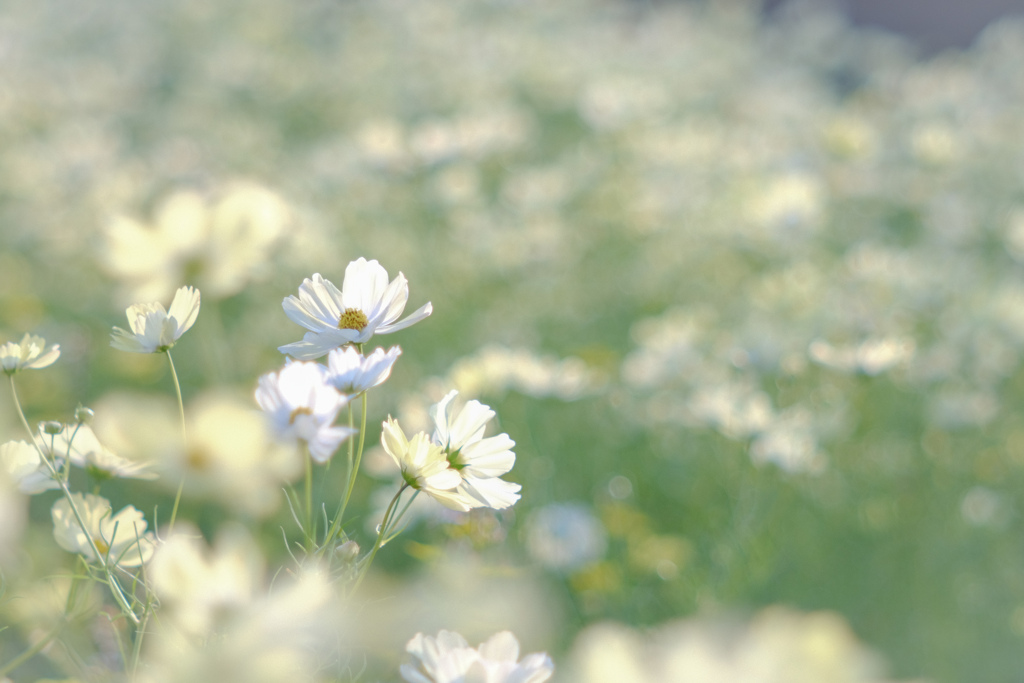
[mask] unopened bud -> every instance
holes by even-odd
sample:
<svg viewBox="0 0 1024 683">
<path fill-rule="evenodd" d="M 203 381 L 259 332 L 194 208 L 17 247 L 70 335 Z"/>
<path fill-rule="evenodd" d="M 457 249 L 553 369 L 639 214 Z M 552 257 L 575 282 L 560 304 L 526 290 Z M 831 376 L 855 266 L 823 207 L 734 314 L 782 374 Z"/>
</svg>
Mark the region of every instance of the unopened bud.
<svg viewBox="0 0 1024 683">
<path fill-rule="evenodd" d="M 76 423 L 79 424 L 87 423 L 91 422 L 95 414 L 93 410 L 81 404 L 79 404 L 75 411 L 74 415 Z"/>
<path fill-rule="evenodd" d="M 55 421 L 46 421 L 41 424 L 41 430 L 48 435 L 56 435 L 62 432 L 64 427 L 62 423 Z"/>
<path fill-rule="evenodd" d="M 346 563 L 354 562 L 357 559 L 360 549 L 359 545 L 354 541 L 349 540 L 344 543 L 337 546 L 335 550 L 335 554 L 338 558 L 340 560 Z"/>
</svg>

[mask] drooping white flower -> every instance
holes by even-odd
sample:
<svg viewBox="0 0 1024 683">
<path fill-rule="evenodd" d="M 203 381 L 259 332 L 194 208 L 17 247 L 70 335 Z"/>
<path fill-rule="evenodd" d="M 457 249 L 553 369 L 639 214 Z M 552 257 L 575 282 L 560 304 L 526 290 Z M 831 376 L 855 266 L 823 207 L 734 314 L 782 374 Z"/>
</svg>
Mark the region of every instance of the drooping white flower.
<svg viewBox="0 0 1024 683">
<path fill-rule="evenodd" d="M 116 564 L 123 567 L 137 567 L 148 561 L 154 549 L 155 543 L 152 532 L 146 532 L 147 524 L 142 513 L 132 506 L 127 506 L 114 516 L 109 501 L 99 495 L 75 493 L 70 495 L 84 523 L 85 530 L 79 523 L 66 497 L 55 502 L 51 510 L 55 540 L 60 547 L 70 552 L 82 554 L 88 561 L 98 562 L 97 550 L 110 565 Z"/>
<path fill-rule="evenodd" d="M 0 346 L 0 364 L 6 374 L 11 375 L 23 369 L 39 369 L 47 367 L 55 362 L 60 354 L 59 345 L 55 344 L 47 347 L 44 338 L 26 333 L 20 342 L 8 342 Z"/>
<path fill-rule="evenodd" d="M 318 273 L 305 280 L 299 288 L 299 296 L 290 296 L 284 299 L 283 308 L 288 318 L 308 330 L 301 341 L 279 347 L 279 351 L 301 360 L 312 360 L 322 356 L 332 349 L 351 343 L 360 344 L 366 342 L 374 335 L 395 332 L 422 320 L 431 314 L 433 305 L 429 302 L 402 320 L 398 320 L 405 308 L 409 294 L 407 281 L 402 273 L 389 283 L 387 272 L 376 260 L 359 259 L 348 264 L 341 291 Z"/>
<path fill-rule="evenodd" d="M 441 630 L 436 638 L 419 633 L 410 640 L 406 647 L 407 652 L 413 656 L 413 663 L 401 665 L 400 673 L 407 683 L 511 683 L 542 683 L 552 676 L 554 667 L 551 658 L 545 653 L 532 653 L 519 660 L 519 643 L 512 633 L 505 631 L 496 634 L 474 650 L 459 633 Z"/>
<path fill-rule="evenodd" d="M 269 417 L 273 429 L 282 439 L 306 442 L 312 459 L 322 463 L 330 459 L 342 441 L 357 431 L 341 426 L 332 426 L 340 410 L 347 405 L 350 397 L 340 393 L 327 383 L 327 369 L 320 364 L 309 362 L 289 361 L 279 372 L 266 374 L 261 377 L 255 395 L 257 402 Z"/>
<path fill-rule="evenodd" d="M 200 307 L 200 292 L 192 287 L 183 287 L 177 290 L 169 310 L 159 303 L 134 304 L 126 310 L 131 332 L 115 326 L 111 335 L 111 346 L 120 350 L 139 353 L 166 352 L 195 323 Z"/>
<path fill-rule="evenodd" d="M 40 438 L 46 448 L 52 451 L 53 455 L 58 458 L 69 458 L 72 464 L 83 468 L 100 478 L 116 477 L 149 480 L 157 478 L 157 473 L 150 471 L 151 463 L 134 461 L 121 457 L 102 444 L 87 424 L 65 425 L 61 432 L 52 437 L 40 434 Z"/>
<path fill-rule="evenodd" d="M 400 467 L 403 480 L 413 488 L 425 492 L 447 507 L 464 512 L 472 507 L 472 501 L 455 490 L 461 482 L 461 475 L 450 467 L 444 452 L 440 447 L 432 443 L 429 436 L 424 432 L 419 432 L 409 440 L 396 420 L 390 417 L 383 424 L 381 443 L 385 450 Z"/>
<path fill-rule="evenodd" d="M 389 377 L 393 365 L 401 353 L 401 349 L 397 345 L 385 352 L 383 348 L 377 348 L 368 356 L 363 356 L 355 347 L 348 346 L 334 349 L 328 354 L 328 381 L 340 392 L 354 396 L 382 383 Z"/>
<path fill-rule="evenodd" d="M 459 486 L 459 492 L 476 503 L 472 507 L 506 508 L 514 504 L 519 498 L 520 485 L 502 480 L 501 476 L 511 470 L 515 462 L 515 455 L 511 449 L 516 443 L 505 433 L 484 439 L 486 424 L 495 417 L 495 412 L 485 405 L 475 400 L 468 401 L 457 414 L 453 415 L 453 402 L 458 392 L 452 391 L 430 409 L 430 415 L 435 425 L 433 441 L 443 449 L 452 468 L 458 471 L 463 480 Z"/>
<path fill-rule="evenodd" d="M 42 462 L 39 452 L 35 447 L 23 441 L 11 441 L 0 446 L 0 463 L 21 492 L 28 494 L 36 494 L 48 490 L 59 488 L 58 482 L 53 479 L 52 472 L 46 464 Z"/>
</svg>

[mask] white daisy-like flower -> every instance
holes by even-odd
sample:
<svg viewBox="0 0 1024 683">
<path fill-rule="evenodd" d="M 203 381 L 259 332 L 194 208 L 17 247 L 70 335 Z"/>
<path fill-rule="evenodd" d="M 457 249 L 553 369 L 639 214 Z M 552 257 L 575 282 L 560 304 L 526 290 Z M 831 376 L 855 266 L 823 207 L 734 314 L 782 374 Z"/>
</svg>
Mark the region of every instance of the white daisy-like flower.
<svg viewBox="0 0 1024 683">
<path fill-rule="evenodd" d="M 440 447 L 432 443 L 429 436 L 424 432 L 419 432 L 409 440 L 396 420 L 390 417 L 384 422 L 381 437 L 382 446 L 400 468 L 403 480 L 412 488 L 423 491 L 447 507 L 457 510 L 466 511 L 473 507 L 472 502 L 455 490 L 461 482 L 461 475 L 450 467 L 444 452 Z"/>
<path fill-rule="evenodd" d="M 457 414 L 453 416 L 453 401 L 459 392 L 453 390 L 430 409 L 430 415 L 435 425 L 433 441 L 443 449 L 452 468 L 458 471 L 462 478 L 459 490 L 465 497 L 475 502 L 474 507 L 506 508 L 518 501 L 521 486 L 499 478 L 511 470 L 515 462 L 515 455 L 511 450 L 515 443 L 506 433 L 484 438 L 485 425 L 495 417 L 495 412 L 487 406 L 475 400 L 468 401 Z"/>
<path fill-rule="evenodd" d="M 368 356 L 363 356 L 355 347 L 347 346 L 331 350 L 328 355 L 328 381 L 340 392 L 354 396 L 382 383 L 389 377 L 393 365 L 401 353 L 401 349 L 397 345 L 385 352 L 383 348 L 377 348 Z"/>
<path fill-rule="evenodd" d="M 132 506 L 127 506 L 114 516 L 109 501 L 99 495 L 72 493 L 72 498 L 85 526 L 84 531 L 66 498 L 60 498 L 52 507 L 51 514 L 54 525 L 54 537 L 60 547 L 70 552 L 82 554 L 88 561 L 98 562 L 97 550 L 109 564 L 124 567 L 137 567 L 148 561 L 154 550 L 155 542 L 153 534 L 146 531 L 147 524 L 142 513 Z"/>
<path fill-rule="evenodd" d="M 91 427 L 85 424 L 65 425 L 62 431 L 52 437 L 41 433 L 40 438 L 45 448 L 58 458 L 67 458 L 75 465 L 87 470 L 94 476 L 100 479 L 115 477 L 148 480 L 157 478 L 157 473 L 150 471 L 151 463 L 136 462 L 119 456 L 99 442 Z"/>
<path fill-rule="evenodd" d="M 159 303 L 135 304 L 127 308 L 126 312 L 131 331 L 114 326 L 111 336 L 111 346 L 120 350 L 139 353 L 149 353 L 164 352 L 170 349 L 184 333 L 192 327 L 196 320 L 200 306 L 200 292 L 192 287 L 183 287 L 177 290 L 169 310 Z"/>
<path fill-rule="evenodd" d="M 348 427 L 332 426 L 340 410 L 347 405 L 350 397 L 340 393 L 327 383 L 327 369 L 318 363 L 290 361 L 279 372 L 266 374 L 261 377 L 255 395 L 257 402 L 269 417 L 273 429 L 282 439 L 306 442 L 312 459 L 321 463 L 328 461 L 342 442 L 357 431 Z"/>
<path fill-rule="evenodd" d="M 0 463 L 21 492 L 30 495 L 53 489 L 59 488 L 58 482 L 54 480 L 50 468 L 42 461 L 38 449 L 24 441 L 11 441 L 0 446 Z"/>
<path fill-rule="evenodd" d="M 308 330 L 301 341 L 281 346 L 278 350 L 299 360 L 312 360 L 322 356 L 332 349 L 348 344 L 360 344 L 366 342 L 375 334 L 385 334 L 398 331 L 424 319 L 432 313 L 432 306 L 429 302 L 402 320 L 399 320 L 408 301 L 409 291 L 407 280 L 401 272 L 389 284 L 387 271 L 375 260 L 359 259 L 348 264 L 341 291 L 318 273 L 305 280 L 299 288 L 299 296 L 290 296 L 284 299 L 283 308 L 288 318 Z"/>
<path fill-rule="evenodd" d="M 0 365 L 6 374 L 11 375 L 23 369 L 39 369 L 47 367 L 55 362 L 60 354 L 59 345 L 55 344 L 47 347 L 44 338 L 26 333 L 20 342 L 8 342 L 0 346 Z"/>
<path fill-rule="evenodd" d="M 400 673 L 407 683 L 528 683 L 542 683 L 552 676 L 554 668 L 552 660 L 546 653 L 532 653 L 519 660 L 519 644 L 515 636 L 507 631 L 497 633 L 477 648 L 471 648 L 463 637 L 457 633 L 441 630 L 436 638 L 419 633 L 410 640 L 406 647 L 407 652 L 413 656 L 413 663 L 401 665 Z"/>
</svg>

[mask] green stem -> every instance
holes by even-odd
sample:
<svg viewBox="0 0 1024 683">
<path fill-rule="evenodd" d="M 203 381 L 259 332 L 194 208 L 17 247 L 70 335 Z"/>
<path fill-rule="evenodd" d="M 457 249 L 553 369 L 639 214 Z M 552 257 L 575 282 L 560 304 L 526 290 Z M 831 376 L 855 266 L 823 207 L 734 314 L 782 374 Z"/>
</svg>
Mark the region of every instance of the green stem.
<svg viewBox="0 0 1024 683">
<path fill-rule="evenodd" d="M 0 668 L 0 677 L 4 676 L 14 670 L 41 651 L 51 642 L 56 638 L 65 625 L 63 618 L 53 629 L 42 638 L 19 655 Z"/>
<path fill-rule="evenodd" d="M 383 540 L 387 534 L 391 516 L 399 499 L 404 491 L 409 486 L 407 482 L 403 482 L 400 488 L 390 502 L 386 510 L 383 520 L 379 529 L 375 543 L 363 566 L 360 571 L 360 573 L 350 591 L 349 596 L 353 595 L 361 584 L 374 560 L 375 556 L 383 544 Z"/>
<path fill-rule="evenodd" d="M 59 476 L 55 466 L 50 461 L 34 436 L 26 419 L 17 394 L 13 375 L 9 375 L 12 394 L 16 410 L 26 430 L 42 461 L 50 471 L 51 475 L 58 483 L 80 528 L 90 543 L 97 560 L 106 575 L 113 596 L 121 609 L 134 623 L 138 624 L 138 618 L 129 605 L 118 582 L 113 575 L 106 558 L 100 551 L 73 498 L 67 482 Z"/>
<path fill-rule="evenodd" d="M 9 374 L 9 378 L 12 395 L 15 407 L 21 422 L 29 437 L 29 439 L 39 452 L 43 455 L 35 438 L 35 436 L 23 412 L 17 392 L 13 374 Z"/>
<path fill-rule="evenodd" d="M 152 613 L 148 608 L 144 611 L 144 615 L 141 623 L 138 627 L 136 631 L 135 641 L 133 647 L 131 666 L 131 680 L 135 680 L 136 675 L 141 653 L 142 644 L 150 616 Z"/>
<path fill-rule="evenodd" d="M 321 548 L 321 555 L 325 552 L 330 542 L 336 537 L 352 494 L 364 449 L 366 427 L 367 403 L 367 398 L 365 390 L 361 396 L 361 422 L 359 432 L 359 442 L 353 460 L 353 449 L 354 441 L 349 438 L 349 468 L 347 488 L 338 512 Z M 349 427 L 351 428 L 355 425 L 350 402 L 349 407 Z"/>
<path fill-rule="evenodd" d="M 315 531 L 313 527 L 313 507 L 312 503 L 313 481 L 313 463 L 312 458 L 307 449 L 305 457 L 305 526 L 304 530 L 308 549 L 312 549 L 315 542 Z"/>
<path fill-rule="evenodd" d="M 178 402 L 183 441 L 182 442 L 184 448 L 187 448 L 187 437 L 186 422 L 184 410 L 182 394 L 179 380 L 173 360 L 169 348 L 165 353 L 169 362 Z M 174 526 L 182 494 L 185 481 L 185 474 L 183 473 L 181 477 L 173 505 L 169 525 L 169 529 L 168 533 L 173 533 Z"/>
</svg>

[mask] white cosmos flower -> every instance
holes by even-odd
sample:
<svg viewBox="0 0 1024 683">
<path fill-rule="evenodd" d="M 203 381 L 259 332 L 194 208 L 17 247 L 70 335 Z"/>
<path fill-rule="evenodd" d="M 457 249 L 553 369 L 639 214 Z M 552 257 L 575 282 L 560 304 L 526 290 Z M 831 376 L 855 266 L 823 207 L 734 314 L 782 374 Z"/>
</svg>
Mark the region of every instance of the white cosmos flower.
<svg viewBox="0 0 1024 683">
<path fill-rule="evenodd" d="M 44 338 L 26 333 L 20 342 L 8 342 L 0 346 L 0 365 L 6 374 L 11 375 L 23 369 L 39 369 L 47 367 L 55 362 L 60 354 L 59 345 L 55 344 L 47 348 Z"/>
<path fill-rule="evenodd" d="M 321 464 L 330 459 L 342 441 L 357 431 L 341 426 L 332 426 L 339 412 L 349 402 L 349 397 L 340 393 L 327 383 L 327 369 L 318 363 L 290 361 L 279 372 L 266 374 L 261 377 L 255 395 L 257 402 L 269 417 L 273 429 L 282 439 L 303 441 L 307 444 L 312 458 Z"/>
<path fill-rule="evenodd" d="M 0 463 L 21 492 L 27 494 L 36 494 L 48 490 L 59 488 L 58 482 L 54 480 L 49 467 L 42 462 L 38 449 L 24 441 L 11 441 L 0 446 Z"/>
<path fill-rule="evenodd" d="M 279 347 L 279 351 L 301 360 L 312 360 L 322 356 L 332 349 L 351 343 L 358 344 L 366 342 L 374 335 L 395 332 L 422 320 L 431 314 L 433 306 L 429 302 L 402 320 L 398 320 L 405 308 L 409 297 L 408 282 L 402 273 L 389 283 L 387 271 L 375 260 L 367 261 L 363 257 L 348 264 L 341 291 L 318 273 L 305 280 L 299 288 L 299 296 L 290 296 L 284 299 L 283 308 L 288 318 L 308 330 L 301 341 Z"/>
<path fill-rule="evenodd" d="M 328 381 L 340 392 L 354 396 L 382 383 L 389 377 L 393 365 L 401 353 L 401 349 L 397 345 L 385 352 L 383 348 L 377 348 L 368 356 L 363 356 L 355 347 L 347 346 L 331 350 L 328 356 Z"/>
<path fill-rule="evenodd" d="M 127 308 L 126 312 L 131 332 L 114 326 L 111 336 L 111 346 L 124 351 L 142 353 L 164 352 L 171 348 L 182 335 L 195 323 L 200 307 L 200 291 L 191 287 L 183 287 L 177 290 L 169 310 L 159 303 L 135 304 Z"/>
<path fill-rule="evenodd" d="M 433 442 L 443 448 L 451 467 L 459 472 L 463 480 L 459 487 L 459 492 L 476 503 L 470 507 L 506 508 L 514 504 L 519 498 L 520 485 L 499 478 L 511 470 L 515 462 L 515 455 L 511 449 L 516 443 L 505 433 L 484 439 L 486 424 L 495 417 L 495 411 L 475 400 L 468 401 L 457 414 L 453 415 L 453 401 L 459 392 L 453 390 L 430 409 L 430 415 L 435 425 Z"/>
<path fill-rule="evenodd" d="M 100 443 L 92 429 L 87 424 L 65 425 L 61 432 L 52 437 L 52 444 L 50 435 L 40 434 L 40 438 L 47 449 L 51 450 L 56 458 L 69 458 L 72 464 L 83 468 L 99 478 L 108 478 L 112 477 L 148 480 L 157 478 L 157 473 L 150 471 L 151 463 L 138 462 L 121 457 Z"/>
<path fill-rule="evenodd" d="M 463 637 L 457 633 L 441 630 L 436 638 L 419 633 L 410 640 L 405 650 L 413 656 L 413 663 L 402 665 L 400 670 L 403 678 L 409 683 L 541 683 L 552 677 L 554 666 L 546 652 L 529 654 L 519 661 L 519 643 L 513 634 L 507 631 L 497 633 L 477 648 L 471 648 Z"/>
<path fill-rule="evenodd" d="M 397 421 L 390 417 L 383 424 L 381 443 L 385 450 L 400 467 L 403 480 L 414 489 L 423 491 L 447 507 L 464 512 L 472 507 L 472 502 L 454 490 L 461 484 L 461 476 L 457 471 L 451 468 L 443 450 L 435 444 L 431 443 L 429 436 L 423 432 L 416 433 L 411 440 L 407 438 Z"/>
<path fill-rule="evenodd" d="M 82 554 L 88 561 L 98 561 L 97 550 L 111 563 L 124 567 L 137 567 L 149 560 L 155 546 L 153 534 L 146 531 L 147 524 L 142 513 L 132 506 L 127 506 L 114 516 L 109 501 L 99 495 L 72 493 L 72 498 L 85 526 L 84 532 L 66 497 L 56 501 L 51 510 L 55 539 L 60 547 L 70 552 Z"/>
</svg>

